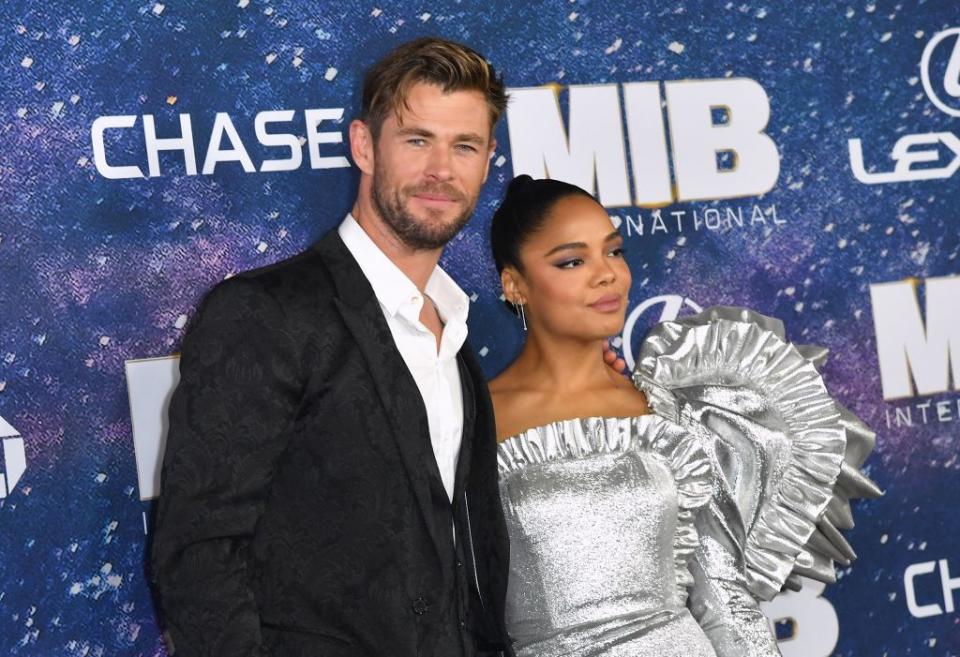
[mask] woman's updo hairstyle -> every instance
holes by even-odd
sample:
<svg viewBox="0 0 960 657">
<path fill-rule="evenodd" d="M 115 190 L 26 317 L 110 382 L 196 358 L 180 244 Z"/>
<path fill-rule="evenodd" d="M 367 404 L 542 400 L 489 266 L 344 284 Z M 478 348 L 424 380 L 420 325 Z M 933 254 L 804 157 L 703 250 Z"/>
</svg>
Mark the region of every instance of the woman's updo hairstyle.
<svg viewBox="0 0 960 657">
<path fill-rule="evenodd" d="M 493 216 L 491 226 L 491 245 L 494 259 L 498 274 L 507 266 L 511 266 L 522 272 L 522 268 L 519 255 L 522 245 L 528 237 L 540 229 L 550 211 L 559 200 L 569 196 L 580 195 L 592 199 L 592 195 L 578 186 L 552 179 L 534 179 L 528 175 L 519 175 L 510 182 L 503 200 Z"/>
</svg>

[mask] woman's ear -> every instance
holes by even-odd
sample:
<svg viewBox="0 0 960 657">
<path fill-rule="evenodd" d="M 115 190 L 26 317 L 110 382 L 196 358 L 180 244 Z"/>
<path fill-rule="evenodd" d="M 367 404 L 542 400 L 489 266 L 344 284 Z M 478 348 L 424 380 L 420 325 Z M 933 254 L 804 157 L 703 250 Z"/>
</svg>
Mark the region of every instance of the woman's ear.
<svg viewBox="0 0 960 657">
<path fill-rule="evenodd" d="M 509 302 L 515 304 L 526 304 L 526 297 L 523 290 L 523 285 L 522 278 L 517 270 L 511 266 L 507 266 L 502 270 L 500 275 L 501 283 L 505 299 Z"/>
</svg>

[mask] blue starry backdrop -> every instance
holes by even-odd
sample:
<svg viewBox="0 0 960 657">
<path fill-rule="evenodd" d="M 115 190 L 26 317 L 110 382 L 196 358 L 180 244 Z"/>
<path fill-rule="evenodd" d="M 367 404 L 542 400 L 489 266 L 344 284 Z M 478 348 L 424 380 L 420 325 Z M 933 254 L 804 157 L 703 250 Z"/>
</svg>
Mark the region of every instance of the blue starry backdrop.
<svg viewBox="0 0 960 657">
<path fill-rule="evenodd" d="M 487 56 L 514 89 L 553 86 L 566 122 L 569 86 L 748 78 L 760 85 L 769 102 L 770 119 L 763 131 L 775 144 L 781 167 L 772 188 L 732 198 L 609 208 L 627 238 L 635 326 L 614 342 L 629 351 L 656 320 L 712 304 L 745 305 L 785 320 L 790 338 L 831 348 L 826 378 L 837 397 L 878 431 L 878 444 L 865 469 L 887 491 L 884 498 L 855 504 L 856 528 L 847 534 L 861 558 L 817 599 L 799 603 L 794 618 L 778 625 L 785 655 L 869 657 L 960 654 L 959 538 L 954 527 L 960 405 L 956 379 L 930 394 L 884 395 L 870 285 L 908 280 L 915 304 L 903 307 L 903 317 L 923 311 L 931 278 L 950 285 L 960 273 L 956 183 L 958 82 L 948 78 L 960 15 L 953 1 L 858 0 L 819 3 L 567 0 L 544 2 L 379 2 L 122 0 L 29 2 L 13 0 L 0 5 L 0 326 L 0 410 L 3 453 L 0 510 L 0 654 L 40 656 L 165 655 L 162 633 L 144 571 L 152 502 L 140 500 L 124 363 L 176 354 L 190 315 L 207 290 L 224 277 L 296 254 L 338 223 L 351 204 L 357 175 L 344 164 L 346 126 L 356 112 L 363 68 L 396 44 L 422 35 L 441 35 L 471 44 Z M 490 217 L 515 169 L 507 116 L 498 129 L 490 176 L 471 223 L 450 245 L 441 261 L 471 297 L 470 340 L 490 376 L 502 369 L 521 347 L 522 331 L 502 303 L 486 239 Z M 256 170 L 264 160 L 289 158 L 291 149 L 259 143 L 254 117 L 269 110 L 289 112 L 267 131 L 292 135 L 303 161 L 291 171 L 246 171 L 243 161 L 224 161 L 203 172 L 217 113 L 225 113 Z M 183 149 L 160 152 L 151 175 L 143 117 L 151 116 L 160 139 L 183 136 L 182 114 L 188 116 L 196 173 L 191 175 Z M 864 173 L 856 177 L 848 140 L 861 139 Z M 829 608 L 824 626 L 802 620 L 811 605 Z M 323 110 L 317 141 L 309 135 L 306 110 Z M 137 177 L 105 176 L 103 165 L 139 168 Z M 103 153 L 98 161 L 94 126 L 105 118 Z M 742 213 L 743 221 L 707 221 L 711 208 L 721 215 Z M 960 338 L 954 338 L 954 372 L 960 367 Z M 733 167 L 729 154 L 719 153 L 716 167 Z M 899 165 L 889 154 L 906 137 Z M 833 644 L 812 648 L 820 634 Z M 875 181 L 898 170 L 899 180 Z"/>
</svg>

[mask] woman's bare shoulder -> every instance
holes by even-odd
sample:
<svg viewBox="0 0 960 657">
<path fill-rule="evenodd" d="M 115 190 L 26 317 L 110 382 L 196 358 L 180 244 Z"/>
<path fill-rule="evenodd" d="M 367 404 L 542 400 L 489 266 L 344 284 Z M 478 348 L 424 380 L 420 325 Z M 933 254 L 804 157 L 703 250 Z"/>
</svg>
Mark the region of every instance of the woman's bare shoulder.
<svg viewBox="0 0 960 657">
<path fill-rule="evenodd" d="M 519 432 L 524 428 L 536 406 L 537 393 L 524 386 L 522 380 L 508 370 L 490 381 L 488 385 L 494 409 L 498 443 Z"/>
</svg>

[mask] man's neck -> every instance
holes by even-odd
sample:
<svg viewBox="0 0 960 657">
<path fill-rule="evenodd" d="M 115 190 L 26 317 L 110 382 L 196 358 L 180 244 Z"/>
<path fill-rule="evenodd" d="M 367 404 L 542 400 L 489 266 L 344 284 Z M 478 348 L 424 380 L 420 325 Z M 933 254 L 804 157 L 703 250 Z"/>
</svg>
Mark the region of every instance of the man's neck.
<svg viewBox="0 0 960 657">
<path fill-rule="evenodd" d="M 350 212 L 357 223 L 381 251 L 423 292 L 437 265 L 442 252 L 442 248 L 434 250 L 416 250 L 403 243 L 395 233 L 390 229 L 372 206 L 363 203 L 358 199 Z"/>
</svg>

